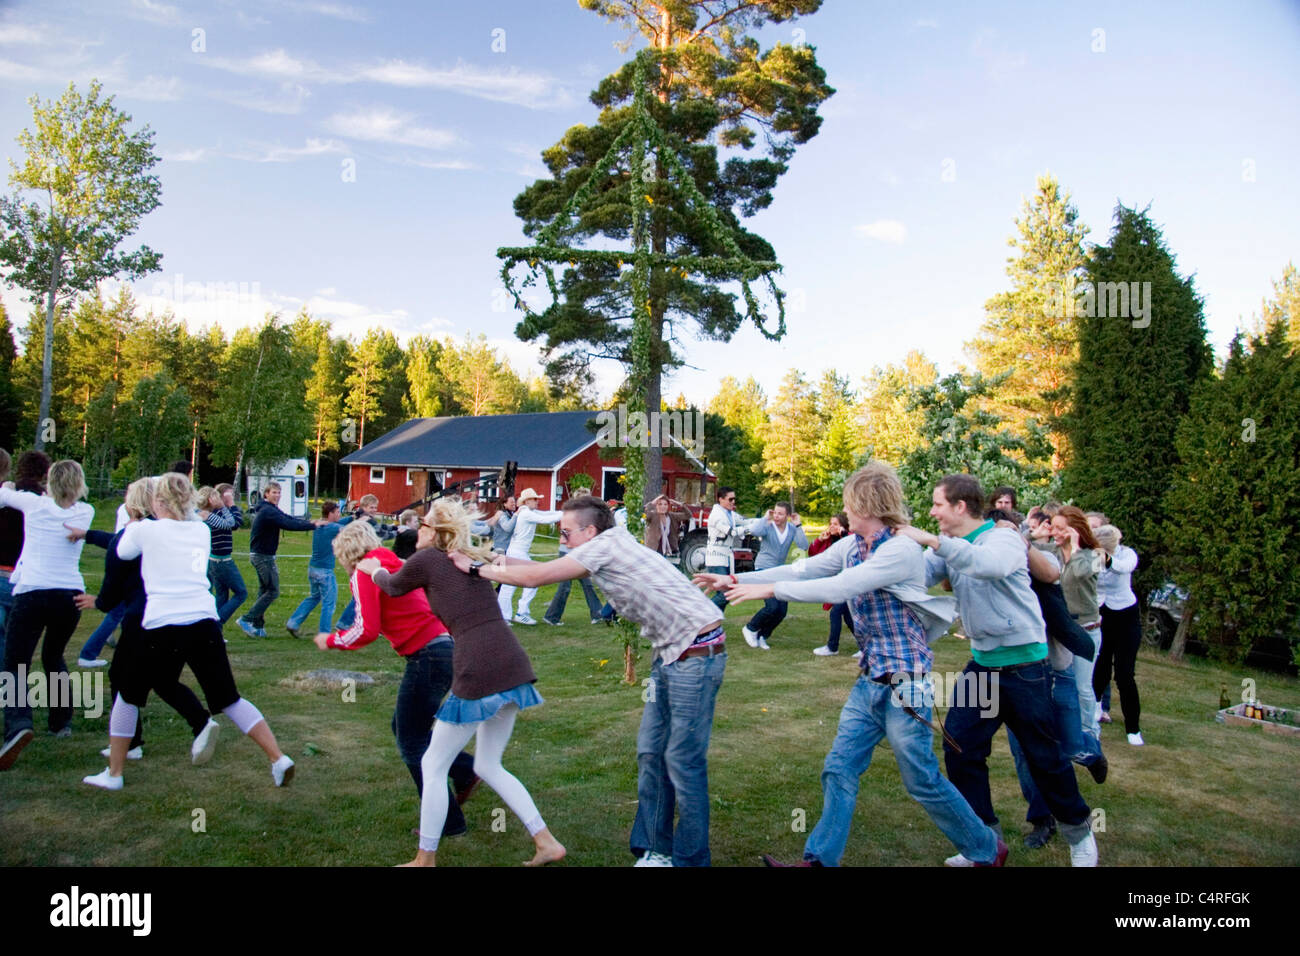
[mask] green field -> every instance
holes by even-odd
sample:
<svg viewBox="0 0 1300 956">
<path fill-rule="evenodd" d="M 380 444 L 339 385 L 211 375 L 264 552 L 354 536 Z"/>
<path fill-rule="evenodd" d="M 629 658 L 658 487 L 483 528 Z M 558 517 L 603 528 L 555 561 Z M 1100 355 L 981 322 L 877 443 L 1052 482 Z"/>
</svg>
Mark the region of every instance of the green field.
<svg viewBox="0 0 1300 956">
<path fill-rule="evenodd" d="M 282 596 L 267 616 L 268 641 L 248 639 L 232 622 L 226 627 L 230 658 L 242 693 L 260 708 L 299 770 L 291 788 L 276 790 L 263 754 L 222 716 L 221 742 L 210 765 L 190 766 L 188 726 L 156 699 L 145 712 L 145 760 L 127 764 L 125 790 L 110 794 L 79 782 L 103 767 L 108 718 L 75 715 L 71 739 L 45 736 L 43 712 L 36 712 L 37 738 L 0 782 L 0 865 L 386 865 L 410 859 L 419 803 L 388 726 L 403 664 L 384 640 L 358 652 L 323 652 L 286 634 L 282 624 L 306 592 L 307 534 L 285 533 L 281 547 Z M 1138 663 L 1146 747 L 1130 748 L 1119 722 L 1103 727 L 1103 743 L 1111 763 L 1110 779 L 1100 787 L 1079 770 L 1085 800 L 1104 811 L 1105 830 L 1097 834 L 1102 866 L 1300 865 L 1300 826 L 1294 799 L 1300 740 L 1214 722 L 1221 685 L 1237 698 L 1243 677 L 1255 678 L 1263 703 L 1300 707 L 1300 683 L 1290 678 L 1192 660 L 1179 665 L 1144 650 Z M 719 696 L 710 757 L 714 865 L 756 866 L 762 852 L 796 860 L 821 807 L 819 772 L 856 670 L 846 648 L 834 659 L 810 654 L 826 637 L 826 615 L 819 605 L 794 605 L 767 652 L 747 648 L 738 631 L 755 606 L 729 609 L 729 671 Z M 620 866 L 632 862 L 625 844 L 636 807 L 635 736 L 641 709 L 641 689 L 621 683 L 621 647 L 614 629 L 590 624 L 580 588 L 574 587 L 563 627 L 515 627 L 534 664 L 546 705 L 522 714 L 504 763 L 529 789 L 552 831 L 570 851 L 565 865 Z M 863 782 L 845 865 L 937 865 L 954 850 L 905 792 L 887 744 L 881 744 Z M 441 865 L 514 865 L 532 854 L 524 827 L 483 787 L 465 807 L 470 833 L 442 843 Z M 1003 733 L 998 735 L 991 764 L 994 801 L 1011 842 L 1010 865 L 1067 866 L 1069 853 L 1059 837 L 1041 851 L 1020 846 L 1024 808 Z M 344 667 L 368 672 L 380 682 L 347 703 L 340 692 L 295 689 L 292 676 L 318 667 Z M 965 641 L 946 636 L 936 647 L 936 671 L 957 672 L 969 657 Z M 87 546 L 82 564 L 92 591 L 102 575 L 102 551 Z M 69 645 L 69 661 L 101 617 L 91 611 Z M 235 537 L 236 557 L 251 583 L 246 530 Z M 553 589 L 542 589 L 531 611 L 539 620 Z M 102 507 L 95 527 L 111 526 L 112 507 Z M 649 657 L 643 652 L 638 674 L 648 674 Z"/>
</svg>

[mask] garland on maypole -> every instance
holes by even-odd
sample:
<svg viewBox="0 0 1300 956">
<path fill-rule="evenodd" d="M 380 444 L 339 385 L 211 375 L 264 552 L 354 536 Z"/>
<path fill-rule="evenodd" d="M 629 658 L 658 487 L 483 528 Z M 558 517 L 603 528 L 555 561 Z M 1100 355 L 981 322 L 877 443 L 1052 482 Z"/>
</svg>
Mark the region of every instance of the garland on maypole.
<svg viewBox="0 0 1300 956">
<path fill-rule="evenodd" d="M 654 335 L 652 325 L 651 278 L 656 269 L 678 273 L 684 278 L 695 273 L 715 282 L 739 281 L 747 316 L 764 336 L 773 341 L 785 335 L 784 295 L 772 276 L 782 268 L 776 261 L 751 259 L 743 254 L 733 233 L 699 189 L 647 106 L 647 67 L 652 64 L 652 51 L 644 50 L 635 57 L 633 116 L 586 179 L 549 224 L 539 230 L 534 246 L 498 248 L 497 254 L 503 261 L 501 277 L 518 310 L 532 314 L 519 289 L 535 285 L 541 274 L 555 302 L 562 296 L 552 267 L 556 264 L 600 263 L 615 266 L 630 284 L 633 315 L 629 351 L 630 412 L 646 412 L 645 397 L 653 367 Z M 626 152 L 630 154 L 628 184 L 633 243 L 630 251 L 580 249 L 565 244 L 563 232 L 612 174 Z M 647 184 L 655 179 L 655 165 L 661 165 L 684 200 L 680 213 L 685 221 L 705 233 L 726 255 L 685 255 L 654 251 L 650 227 L 654 202 Z M 624 447 L 624 495 L 630 532 L 641 535 L 645 476 L 644 447 Z M 775 328 L 770 330 L 751 284 L 763 280 L 776 304 Z M 522 264 L 527 266 L 527 276 L 517 286 L 513 271 Z M 627 674 L 631 674 L 631 644 L 627 644 Z"/>
</svg>

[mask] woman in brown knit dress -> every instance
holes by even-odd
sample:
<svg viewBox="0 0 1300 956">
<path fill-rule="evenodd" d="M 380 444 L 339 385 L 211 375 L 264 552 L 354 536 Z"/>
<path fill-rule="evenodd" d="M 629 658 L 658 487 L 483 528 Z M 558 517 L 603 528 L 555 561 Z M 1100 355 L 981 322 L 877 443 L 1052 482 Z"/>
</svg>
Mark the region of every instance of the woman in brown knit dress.
<svg viewBox="0 0 1300 956">
<path fill-rule="evenodd" d="M 418 550 L 394 575 L 383 569 L 377 560 L 367 559 L 358 563 L 356 571 L 370 575 L 383 592 L 394 597 L 424 587 L 431 609 L 447 626 L 455 641 L 452 688 L 439 712 L 422 765 L 425 780 L 445 780 L 455 757 L 471 737 L 476 737 L 474 771 L 502 797 L 533 837 L 537 853 L 524 865 L 539 866 L 562 859 L 566 849 L 551 835 L 525 787 L 500 764 L 519 710 L 544 702 L 533 687 L 536 678 L 526 653 L 501 615 L 494 590 L 488 580 L 459 572 L 446 553 L 455 550 L 486 557 L 471 546 L 469 513 L 456 499 L 435 500 L 419 531 Z M 426 787 L 422 798 L 419 850 L 411 866 L 433 866 L 448 807 L 447 787 Z"/>
</svg>

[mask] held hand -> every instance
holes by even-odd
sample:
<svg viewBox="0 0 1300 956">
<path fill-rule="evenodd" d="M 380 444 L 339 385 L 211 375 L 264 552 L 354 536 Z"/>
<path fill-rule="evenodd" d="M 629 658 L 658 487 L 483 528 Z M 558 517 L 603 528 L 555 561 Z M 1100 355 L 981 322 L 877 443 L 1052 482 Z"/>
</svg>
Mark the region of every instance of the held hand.
<svg viewBox="0 0 1300 956">
<path fill-rule="evenodd" d="M 897 533 L 912 539 L 923 547 L 938 547 L 939 542 L 937 536 L 918 528 L 908 525 L 904 525 L 897 528 Z"/>
<path fill-rule="evenodd" d="M 748 600 L 764 600 L 774 596 L 774 584 L 737 584 L 726 588 L 725 593 L 728 603 L 733 604 Z"/>
<path fill-rule="evenodd" d="M 694 575 L 692 581 L 703 590 L 721 591 L 724 587 L 730 586 L 730 575 L 702 572 Z"/>
<path fill-rule="evenodd" d="M 451 551 L 446 553 L 460 572 L 468 574 L 473 562 L 472 558 L 468 555 L 459 551 Z"/>
<path fill-rule="evenodd" d="M 86 530 L 76 527 L 64 522 L 63 525 L 68 532 L 67 536 L 69 541 L 77 541 L 86 538 Z"/>
<path fill-rule="evenodd" d="M 320 650 L 328 650 L 328 640 L 331 634 L 323 632 L 321 632 L 316 634 L 313 639 L 315 644 Z"/>
<path fill-rule="evenodd" d="M 383 567 L 377 558 L 365 558 L 356 565 L 356 570 L 362 573 L 372 576 Z"/>
<path fill-rule="evenodd" d="M 95 606 L 96 596 L 85 593 L 81 593 L 73 596 L 74 603 L 78 609 L 83 611 L 93 609 Z"/>
</svg>

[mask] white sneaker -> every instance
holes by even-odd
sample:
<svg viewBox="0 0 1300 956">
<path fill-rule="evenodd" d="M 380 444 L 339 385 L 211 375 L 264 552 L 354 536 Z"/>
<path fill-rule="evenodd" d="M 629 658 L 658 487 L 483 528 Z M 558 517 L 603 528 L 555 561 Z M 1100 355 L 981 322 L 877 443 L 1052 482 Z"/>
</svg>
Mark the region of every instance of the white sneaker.
<svg viewBox="0 0 1300 956">
<path fill-rule="evenodd" d="M 853 654 L 853 658 L 856 662 L 860 662 L 863 656 L 863 650 L 859 650 Z"/>
<path fill-rule="evenodd" d="M 124 783 L 122 776 L 112 776 L 109 768 L 106 767 L 101 773 L 84 777 L 83 783 L 109 790 L 117 791 L 123 789 Z"/>
<path fill-rule="evenodd" d="M 747 627 L 749 626 L 744 626 L 742 629 L 743 636 L 747 644 L 752 648 L 757 648 L 759 645 L 759 638 L 758 634 Z"/>
<path fill-rule="evenodd" d="M 127 760 L 140 760 L 143 756 L 143 750 L 142 746 L 138 746 L 127 751 L 126 756 Z M 103 748 L 100 754 L 106 758 L 110 756 L 110 748 Z"/>
<path fill-rule="evenodd" d="M 1098 851 L 1094 835 L 1090 832 L 1085 839 L 1070 847 L 1071 867 L 1096 867 L 1098 863 Z"/>
<path fill-rule="evenodd" d="M 271 765 L 272 776 L 276 787 L 286 786 L 293 780 L 295 765 L 291 758 L 283 754 L 280 758 Z"/>
<path fill-rule="evenodd" d="M 514 622 L 524 625 L 533 626 L 538 622 L 529 615 L 516 614 L 513 619 Z"/>
<path fill-rule="evenodd" d="M 975 866 L 974 862 L 965 857 L 960 853 L 944 860 L 944 866 L 959 868 Z"/>
<path fill-rule="evenodd" d="M 1127 735 L 1128 742 L 1133 746 L 1144 746 L 1144 741 L 1140 732 L 1135 733 L 1131 733 Z"/>
<path fill-rule="evenodd" d="M 90 669 L 107 667 L 109 663 L 107 660 L 99 659 L 90 660 L 79 657 L 77 662 L 78 666 L 84 669 Z"/>
<path fill-rule="evenodd" d="M 673 867 L 671 858 L 663 854 L 655 852 L 646 852 L 632 865 L 635 867 Z"/>
<path fill-rule="evenodd" d="M 205 726 L 195 738 L 192 744 L 191 752 L 193 765 L 201 765 L 206 763 L 213 757 L 220 725 L 210 718 Z"/>
<path fill-rule="evenodd" d="M 770 646 L 767 642 L 765 637 L 760 636 L 757 640 L 757 644 L 758 648 L 765 650 L 770 650 Z"/>
<path fill-rule="evenodd" d="M 837 655 L 838 651 L 829 649 L 829 647 L 824 645 L 813 650 L 813 654 L 817 656 L 833 656 Z"/>
</svg>

